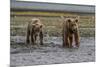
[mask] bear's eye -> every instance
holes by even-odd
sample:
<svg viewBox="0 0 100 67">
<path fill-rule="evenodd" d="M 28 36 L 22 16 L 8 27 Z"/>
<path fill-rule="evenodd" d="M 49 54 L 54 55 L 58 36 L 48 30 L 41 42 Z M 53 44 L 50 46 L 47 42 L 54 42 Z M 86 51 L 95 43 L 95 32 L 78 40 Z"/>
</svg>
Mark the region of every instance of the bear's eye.
<svg viewBox="0 0 100 67">
<path fill-rule="evenodd" d="M 42 25 L 40 25 L 40 28 L 42 28 Z"/>
<path fill-rule="evenodd" d="M 66 21 L 71 22 L 71 20 L 69 19 Z"/>
<path fill-rule="evenodd" d="M 70 25 L 73 26 L 75 25 Z"/>
<path fill-rule="evenodd" d="M 78 22 L 78 19 L 76 19 L 75 22 Z"/>
<path fill-rule="evenodd" d="M 38 22 L 38 20 L 34 20 L 34 22 Z"/>
<path fill-rule="evenodd" d="M 75 26 L 75 24 L 72 24 L 72 26 Z"/>
</svg>

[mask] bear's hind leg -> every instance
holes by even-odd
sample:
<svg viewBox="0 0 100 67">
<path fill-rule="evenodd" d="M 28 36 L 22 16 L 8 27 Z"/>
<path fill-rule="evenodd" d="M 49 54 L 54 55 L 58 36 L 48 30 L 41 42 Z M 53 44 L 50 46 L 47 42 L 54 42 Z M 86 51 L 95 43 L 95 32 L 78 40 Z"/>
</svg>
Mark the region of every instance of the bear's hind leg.
<svg viewBox="0 0 100 67">
<path fill-rule="evenodd" d="M 31 31 L 27 30 L 26 42 L 28 45 L 30 42 L 30 32 Z"/>
</svg>

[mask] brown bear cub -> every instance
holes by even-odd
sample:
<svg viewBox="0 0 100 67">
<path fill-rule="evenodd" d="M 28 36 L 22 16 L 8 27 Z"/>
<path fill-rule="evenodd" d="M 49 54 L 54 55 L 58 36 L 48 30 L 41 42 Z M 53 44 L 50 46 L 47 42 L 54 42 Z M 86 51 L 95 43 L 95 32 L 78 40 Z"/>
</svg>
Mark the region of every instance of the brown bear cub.
<svg viewBox="0 0 100 67">
<path fill-rule="evenodd" d="M 72 43 L 75 42 L 75 46 L 78 47 L 79 47 L 80 41 L 79 30 L 78 26 L 79 18 L 74 18 L 68 17 L 66 18 L 62 17 L 64 21 L 63 26 L 63 47 L 73 48 L 71 47 L 73 47 Z M 73 42 L 73 40 L 74 40 L 74 41 Z"/>
<path fill-rule="evenodd" d="M 34 45 L 36 42 L 38 35 L 40 40 L 40 45 L 43 45 L 43 35 L 42 26 L 43 26 L 40 20 L 41 19 L 35 18 L 33 18 L 29 23 L 28 21 L 27 31 L 26 42 L 27 44 L 32 43 Z"/>
</svg>

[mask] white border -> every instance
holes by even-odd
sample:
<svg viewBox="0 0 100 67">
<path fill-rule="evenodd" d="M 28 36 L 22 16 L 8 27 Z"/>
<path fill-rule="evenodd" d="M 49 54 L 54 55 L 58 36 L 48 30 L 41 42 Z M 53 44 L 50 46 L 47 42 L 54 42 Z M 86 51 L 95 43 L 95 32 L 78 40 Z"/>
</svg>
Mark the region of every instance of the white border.
<svg viewBox="0 0 100 67">
<path fill-rule="evenodd" d="M 10 45 L 9 47 L 10 41 L 10 34 L 9 36 L 10 30 L 10 13 L 9 15 L 10 9 L 9 11 L 10 7 L 10 3 L 9 5 L 10 1 L 8 0 L 4 1 L 6 0 L 1 0 L 0 3 L 0 67 L 5 67 L 9 66 L 9 59 L 10 55 L 9 57 L 10 47 L 9 49 Z"/>
<path fill-rule="evenodd" d="M 10 49 L 10 16 L 9 12 L 10 14 L 9 8 L 10 10 L 10 1 L 8 0 L 1 0 L 0 3 L 0 67 L 8 67 L 10 62 L 9 63 L 10 59 L 9 61 L 10 57 L 10 53 L 9 55 Z M 81 63 L 77 63 L 63 64 L 49 65 L 45 65 L 31 66 L 26 66 L 29 67 L 67 67 L 65 66 L 70 67 L 81 67 L 79 66 L 84 67 L 96 67 L 100 66 L 99 63 L 100 65 L 99 61 L 100 63 L 99 59 L 100 61 L 100 42 L 99 42 L 100 40 L 99 36 L 100 38 L 100 29 L 99 31 L 100 23 L 100 19 L 99 21 L 100 17 L 99 19 L 100 15 L 100 6 L 99 8 L 100 4 L 99 0 L 96 2 L 97 6 L 96 9 L 97 7 L 96 12 L 96 62 L 95 63 L 93 62 Z M 72 1 L 74 2 L 75 0 Z"/>
</svg>

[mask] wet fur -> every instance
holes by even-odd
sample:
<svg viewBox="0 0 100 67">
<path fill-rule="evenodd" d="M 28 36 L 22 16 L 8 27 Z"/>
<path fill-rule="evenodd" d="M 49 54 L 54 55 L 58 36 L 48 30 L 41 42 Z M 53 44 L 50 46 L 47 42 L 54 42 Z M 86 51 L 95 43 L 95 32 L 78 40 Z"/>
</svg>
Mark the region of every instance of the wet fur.
<svg viewBox="0 0 100 67">
<path fill-rule="evenodd" d="M 26 42 L 27 44 L 32 43 L 34 45 L 36 42 L 38 35 L 40 40 L 40 45 L 43 45 L 43 33 L 42 28 L 43 24 L 41 24 L 40 19 L 36 18 L 34 18 L 29 22 L 28 23 L 27 29 Z"/>
<path fill-rule="evenodd" d="M 75 42 L 75 46 L 78 47 L 79 47 L 80 41 L 79 30 L 78 25 L 79 19 L 77 18 L 66 18 L 62 17 L 63 19 L 63 47 L 73 48 L 71 47 L 73 47 L 72 43 Z M 73 27 L 73 25 L 74 25 L 74 26 Z M 74 40 L 74 41 L 73 42 L 73 40 Z"/>
</svg>

